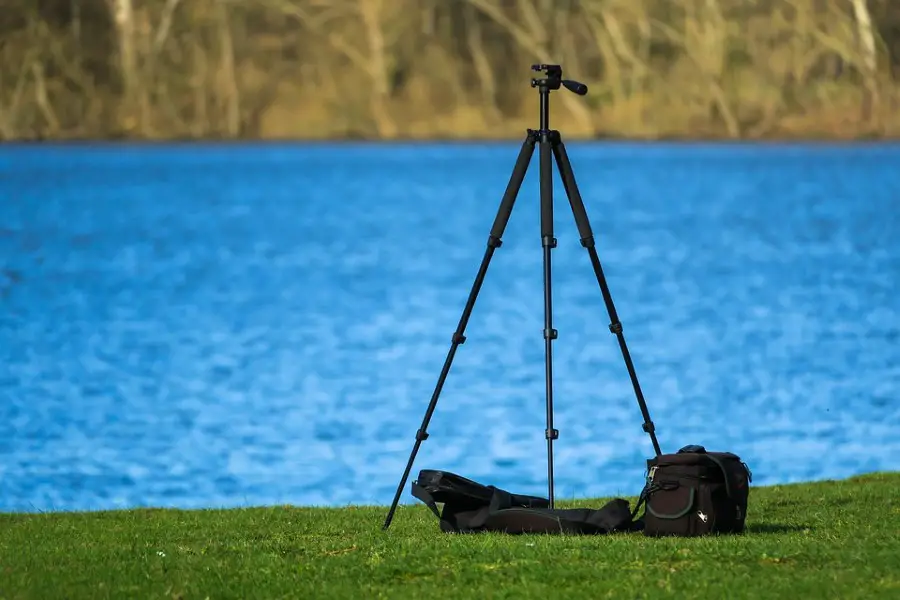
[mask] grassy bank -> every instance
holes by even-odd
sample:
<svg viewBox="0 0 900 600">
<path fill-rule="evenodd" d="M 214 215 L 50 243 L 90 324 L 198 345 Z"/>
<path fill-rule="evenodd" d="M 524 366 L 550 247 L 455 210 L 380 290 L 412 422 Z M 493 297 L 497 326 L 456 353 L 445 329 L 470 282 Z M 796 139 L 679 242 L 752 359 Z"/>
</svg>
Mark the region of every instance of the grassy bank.
<svg viewBox="0 0 900 600">
<path fill-rule="evenodd" d="M 744 536 L 700 539 L 647 539 L 636 533 L 588 537 L 479 535 L 455 536 L 440 533 L 435 519 L 423 505 L 401 508 L 389 532 L 381 531 L 385 508 L 322 509 L 283 507 L 193 511 L 143 510 L 72 514 L 0 515 L 0 598 L 213 598 L 693 598 L 900 598 L 900 473 L 870 475 L 839 481 L 752 489 L 747 532 Z M 577 502 L 578 506 L 600 506 L 603 500 Z"/>
</svg>

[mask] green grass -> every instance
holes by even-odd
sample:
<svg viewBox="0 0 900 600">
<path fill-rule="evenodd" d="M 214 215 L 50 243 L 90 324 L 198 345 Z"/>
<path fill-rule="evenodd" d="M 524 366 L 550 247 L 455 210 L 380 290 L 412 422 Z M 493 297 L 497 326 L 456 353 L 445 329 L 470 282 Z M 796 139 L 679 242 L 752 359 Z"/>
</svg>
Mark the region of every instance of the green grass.
<svg viewBox="0 0 900 600">
<path fill-rule="evenodd" d="M 634 533 L 599 536 L 509 536 L 498 534 L 452 535 L 441 533 L 433 515 L 422 505 L 401 506 L 389 531 L 380 530 L 386 511 L 383 507 L 331 509 L 281 507 L 191 511 L 141 510 L 84 513 L 0 514 L 0 598 L 170 598 L 354 598 L 560 598 L 694 598 L 698 599 L 779 598 L 900 598 L 900 473 L 869 475 L 846 480 L 751 489 L 747 531 L 743 536 L 653 539 Z M 604 499 L 564 504 L 600 507 Z"/>
</svg>

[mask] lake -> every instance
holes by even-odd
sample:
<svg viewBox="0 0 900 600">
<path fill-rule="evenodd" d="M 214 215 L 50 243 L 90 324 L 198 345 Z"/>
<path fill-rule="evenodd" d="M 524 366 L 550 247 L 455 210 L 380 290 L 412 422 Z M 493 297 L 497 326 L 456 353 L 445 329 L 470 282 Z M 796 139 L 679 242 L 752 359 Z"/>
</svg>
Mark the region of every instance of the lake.
<svg viewBox="0 0 900 600">
<path fill-rule="evenodd" d="M 458 144 L 0 145 L 0 511 L 94 510 L 143 506 L 195 508 L 283 504 L 331 505 L 391 503 L 458 323 L 520 145 L 515 142 Z M 738 454 L 752 469 L 755 485 L 820 480 L 900 467 L 900 145 L 780 145 L 572 143 L 567 146 L 597 242 L 597 249 L 660 443 L 666 453 L 693 443 Z M 546 494 L 545 389 L 538 160 L 535 154 L 502 242 L 493 259 L 413 470 L 442 469 L 519 493 Z M 561 182 L 555 174 L 555 233 L 560 245 L 552 251 L 554 325 L 560 336 L 553 342 L 556 498 L 638 494 L 653 450 L 587 254 L 582 247 Z M 413 504 L 408 481 L 401 502 Z"/>
</svg>

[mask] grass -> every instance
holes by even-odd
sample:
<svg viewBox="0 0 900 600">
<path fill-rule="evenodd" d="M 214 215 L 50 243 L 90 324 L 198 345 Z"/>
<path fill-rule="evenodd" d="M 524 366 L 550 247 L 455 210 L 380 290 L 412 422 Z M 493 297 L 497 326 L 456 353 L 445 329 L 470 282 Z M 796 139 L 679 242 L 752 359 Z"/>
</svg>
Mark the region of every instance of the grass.
<svg viewBox="0 0 900 600">
<path fill-rule="evenodd" d="M 452 535 L 441 533 L 433 515 L 421 504 L 400 508 L 389 531 L 380 530 L 386 511 L 383 507 L 318 508 L 278 507 L 190 511 L 150 509 L 82 513 L 0 514 L 0 599 L 151 598 L 244 598 L 694 598 L 735 600 L 741 598 L 900 598 L 900 473 L 879 473 L 843 480 L 752 489 L 745 535 L 686 539 L 649 539 L 636 532 L 603 536 L 509 536 L 498 534 Z M 605 500 L 575 502 L 579 506 L 600 506 Z"/>
</svg>

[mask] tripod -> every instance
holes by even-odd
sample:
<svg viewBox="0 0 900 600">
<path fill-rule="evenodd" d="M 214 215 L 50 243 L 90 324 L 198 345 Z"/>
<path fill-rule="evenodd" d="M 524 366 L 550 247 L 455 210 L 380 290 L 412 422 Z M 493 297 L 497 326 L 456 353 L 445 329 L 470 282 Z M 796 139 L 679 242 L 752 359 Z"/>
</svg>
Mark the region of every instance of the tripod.
<svg viewBox="0 0 900 600">
<path fill-rule="evenodd" d="M 549 128 L 549 101 L 550 91 L 559 89 L 561 85 L 579 96 L 587 94 L 587 86 L 576 81 L 562 79 L 562 70 L 560 65 L 537 64 L 531 67 L 532 71 L 543 72 L 544 77 L 531 79 L 531 87 L 538 87 L 540 102 L 540 130 L 528 130 L 488 238 L 486 250 L 464 308 L 436 386 L 420 427 L 416 433 L 414 445 L 383 527 L 387 529 L 391 522 L 421 443 L 428 438 L 427 428 L 432 416 L 458 346 L 466 341 L 465 330 L 494 251 L 502 245 L 502 237 L 533 154 L 535 145 L 539 145 L 541 235 L 543 252 L 544 323 L 546 399 L 546 424 L 545 437 L 547 442 L 549 509 L 554 509 L 553 441 L 560 435 L 553 425 L 552 343 L 557 337 L 557 331 L 552 325 L 551 251 L 557 244 L 553 229 L 552 155 L 555 159 L 583 246 L 588 252 L 610 319 L 609 329 L 617 338 L 644 421 L 642 428 L 650 437 L 657 457 L 661 454 L 653 423 L 650 418 L 624 337 L 623 330 L 604 276 L 596 249 L 593 234 L 560 133 Z"/>
</svg>

